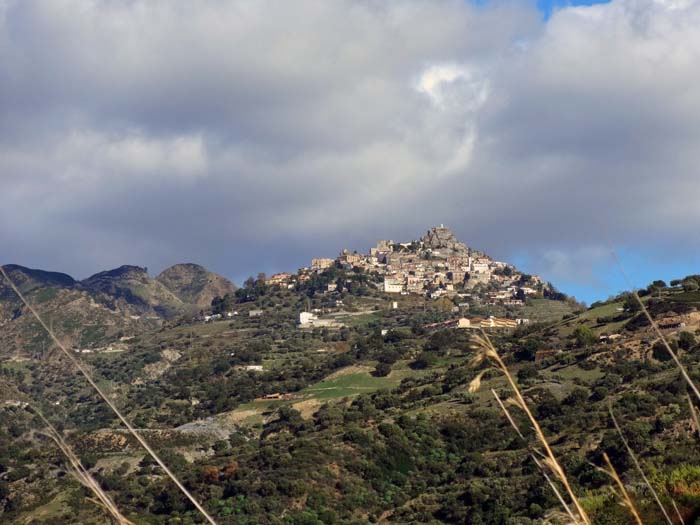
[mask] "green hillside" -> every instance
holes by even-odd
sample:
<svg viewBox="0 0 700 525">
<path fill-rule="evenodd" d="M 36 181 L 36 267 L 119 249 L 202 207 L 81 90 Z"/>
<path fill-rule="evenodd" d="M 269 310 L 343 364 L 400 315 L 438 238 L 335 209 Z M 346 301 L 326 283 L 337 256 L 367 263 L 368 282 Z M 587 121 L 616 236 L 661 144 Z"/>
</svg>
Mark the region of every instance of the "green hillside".
<svg viewBox="0 0 700 525">
<path fill-rule="evenodd" d="M 253 301 L 246 290 L 229 300 L 237 315 L 216 322 L 177 320 L 127 340 L 122 350 L 81 355 L 107 391 L 220 523 L 300 524 L 343 523 L 540 523 L 562 507 L 529 456 L 528 443 L 535 443 L 522 412 L 512 409 L 527 440 L 516 435 L 493 397 L 492 388 L 505 400 L 513 395 L 502 373 L 488 369 L 477 392 L 469 392 L 468 384 L 487 364 L 473 365 L 472 330 L 424 328 L 454 315 L 441 301 L 404 297 L 392 308 L 393 297 L 369 289 L 339 294 L 308 293 L 310 288 L 257 287 Z M 612 405 L 630 442 L 667 508 L 674 502 L 689 524 L 700 505 L 695 487 L 700 486 L 699 454 L 682 378 L 627 295 L 578 313 L 571 309 L 547 311 L 548 302 L 532 301 L 525 306 L 542 314 L 540 322 L 490 334 L 558 456 L 593 523 L 628 524 L 631 516 L 610 491 L 612 480 L 596 469 L 606 452 L 630 490 L 647 524 L 663 520 L 611 424 L 607 406 Z M 123 512 L 135 523 L 198 523 L 197 513 L 127 435 L 81 379 L 55 358 L 6 362 L 1 366 L 0 493 L 4 523 L 108 522 L 99 508 L 86 501 L 86 492 L 65 471 L 65 459 L 40 432 L 42 425 L 24 403 L 41 408 L 66 436 Z M 643 292 L 643 301 L 659 322 L 682 317 L 679 327 L 663 330 L 696 380 L 700 351 L 695 342 L 700 319 L 692 294 L 680 287 Z M 308 308 L 323 310 L 321 316 L 344 324 L 307 329 L 296 326 L 297 313 Z"/>
</svg>

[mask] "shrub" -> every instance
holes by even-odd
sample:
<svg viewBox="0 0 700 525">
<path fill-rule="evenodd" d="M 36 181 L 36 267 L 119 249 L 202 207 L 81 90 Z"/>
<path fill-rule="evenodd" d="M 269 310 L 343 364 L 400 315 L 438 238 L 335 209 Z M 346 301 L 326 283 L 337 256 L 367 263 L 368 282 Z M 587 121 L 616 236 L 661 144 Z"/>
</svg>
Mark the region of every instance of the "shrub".
<svg viewBox="0 0 700 525">
<path fill-rule="evenodd" d="M 695 336 L 691 333 L 686 331 L 680 332 L 678 343 L 679 348 L 686 350 L 690 350 L 691 348 L 695 346 L 696 342 Z"/>
<path fill-rule="evenodd" d="M 577 346 L 581 347 L 585 347 L 593 345 L 597 340 L 597 336 L 590 327 L 584 326 L 580 326 L 575 329 L 574 334 L 573 333 Z"/>
<path fill-rule="evenodd" d="M 658 340 L 653 346 L 652 351 L 652 357 L 659 361 L 668 361 L 672 359 L 663 342 Z M 677 350 L 677 344 L 674 340 L 669 343 L 673 350 Z M 676 346 L 676 348 L 673 347 Z"/>
<path fill-rule="evenodd" d="M 387 363 L 383 362 L 379 362 L 376 366 L 374 371 L 373 371 L 372 375 L 376 377 L 384 377 L 388 375 L 391 371 L 391 365 Z"/>
<path fill-rule="evenodd" d="M 412 368 L 417 369 L 425 369 L 430 367 L 434 365 L 437 361 L 437 357 L 434 353 L 423 351 L 418 356 L 415 360 L 411 365 Z"/>
</svg>

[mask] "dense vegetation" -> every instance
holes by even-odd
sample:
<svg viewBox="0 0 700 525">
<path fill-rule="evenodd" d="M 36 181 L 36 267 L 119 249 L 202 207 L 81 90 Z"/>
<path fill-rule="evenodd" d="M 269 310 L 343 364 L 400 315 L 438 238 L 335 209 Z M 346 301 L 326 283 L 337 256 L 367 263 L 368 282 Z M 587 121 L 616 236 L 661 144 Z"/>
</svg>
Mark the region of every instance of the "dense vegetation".
<svg viewBox="0 0 700 525">
<path fill-rule="evenodd" d="M 513 395 L 501 374 L 491 369 L 485 373 L 481 390 L 471 394 L 466 386 L 486 365 L 472 366 L 468 331 L 453 329 L 426 331 L 424 325 L 451 318 L 453 305 L 407 296 L 396 309 L 362 277 L 340 294 L 321 293 L 329 283 L 350 277 L 334 270 L 291 290 L 263 286 L 254 278 L 234 294 L 213 301 L 220 312 L 237 311 L 236 317 L 209 324 L 183 319 L 129 340 L 129 351 L 84 355 L 97 377 L 185 483 L 221 523 L 253 524 L 414 523 L 536 524 L 561 506 L 530 457 L 531 428 L 521 413 L 513 411 L 526 439 L 517 436 L 490 393 L 492 387 L 504 400 Z M 630 513 L 609 490 L 612 480 L 594 467 L 608 454 L 647 523 L 664 521 L 611 423 L 607 407 L 612 406 L 630 443 L 667 509 L 675 502 L 688 525 L 700 514 L 700 450 L 686 398 L 687 386 L 653 334 L 634 300 L 623 294 L 579 314 L 570 312 L 557 322 L 533 323 L 512 333 L 491 334 L 595 524 L 631 524 Z M 0 513 L 3 523 L 108 523 L 103 511 L 87 499 L 90 494 L 66 473 L 65 459 L 42 433 L 43 426 L 32 410 L 40 408 L 61 431 L 121 509 L 136 524 L 202 523 L 196 511 L 117 423 L 97 397 L 54 351 L 41 360 L 7 361 L 0 368 L 0 391 L 7 402 L 0 407 Z M 687 280 L 672 289 L 657 281 L 643 294 L 645 303 L 657 320 L 692 314 L 700 304 Z M 693 377 L 700 382 L 697 325 L 689 324 L 666 332 Z M 334 312 L 341 300 L 343 328 L 298 329 L 294 314 L 306 308 Z M 259 318 L 247 313 L 262 308 Z M 613 341 L 600 337 L 621 334 Z"/>
</svg>

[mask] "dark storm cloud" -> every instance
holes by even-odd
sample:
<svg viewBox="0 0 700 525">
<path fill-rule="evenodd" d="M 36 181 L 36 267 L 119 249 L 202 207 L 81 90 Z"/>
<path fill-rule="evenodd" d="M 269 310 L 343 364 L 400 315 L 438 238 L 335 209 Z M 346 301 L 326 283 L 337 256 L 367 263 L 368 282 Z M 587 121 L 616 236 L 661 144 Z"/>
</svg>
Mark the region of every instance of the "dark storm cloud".
<svg viewBox="0 0 700 525">
<path fill-rule="evenodd" d="M 602 230 L 629 246 L 685 243 L 686 250 L 698 250 L 693 224 L 698 220 L 697 143 L 700 112 L 697 61 L 700 50 L 700 8 L 680 0 L 617 0 L 608 5 L 560 10 L 545 24 L 535 9 L 514 1 L 478 8 L 466 2 L 189 2 L 81 1 L 44 2 L 0 0 L 0 184 L 0 232 L 4 260 L 73 272 L 79 276 L 127 262 L 156 269 L 190 259 L 236 279 L 259 270 L 292 269 L 314 255 L 332 255 L 343 246 L 365 249 L 378 237 L 412 238 L 434 223 L 448 223 L 469 243 L 504 258 L 526 252 L 536 270 L 553 279 L 604 257 Z M 573 276 L 590 280 L 590 270 Z"/>
</svg>

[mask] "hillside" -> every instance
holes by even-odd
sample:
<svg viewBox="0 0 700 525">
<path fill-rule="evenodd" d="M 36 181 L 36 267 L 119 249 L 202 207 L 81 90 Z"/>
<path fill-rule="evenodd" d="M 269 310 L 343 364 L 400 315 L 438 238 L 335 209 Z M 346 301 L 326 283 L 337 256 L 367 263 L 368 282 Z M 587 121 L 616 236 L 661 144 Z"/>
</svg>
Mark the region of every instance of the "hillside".
<svg viewBox="0 0 700 525">
<path fill-rule="evenodd" d="M 661 523 L 664 518 L 644 487 L 610 420 L 607 407 L 612 406 L 630 443 L 667 508 L 675 504 L 688 525 L 700 512 L 697 438 L 682 379 L 630 293 L 583 310 L 573 302 L 526 296 L 523 306 L 480 303 L 459 307 L 460 297 L 384 293 L 380 276 L 340 264 L 315 271 L 303 270 L 284 283 L 263 276 L 214 301 L 214 309 L 225 315 L 164 320 L 159 328 L 136 333 L 111 350 L 80 354 L 112 397 L 221 524 L 276 524 L 465 523 L 540 524 L 562 508 L 529 456 L 530 429 L 521 412 L 511 408 L 526 439 L 518 438 L 494 399 L 492 389 L 504 400 L 513 396 L 503 375 L 485 363 L 475 365 L 471 337 L 480 329 L 456 320 L 499 319 L 488 315 L 530 315 L 530 323 L 485 327 L 523 392 L 595 525 L 628 525 L 631 516 L 611 491 L 612 481 L 596 469 L 608 454 L 648 524 Z M 64 459 L 39 433 L 42 424 L 22 405 L 28 402 L 49 414 L 123 511 L 135 523 L 197 522 L 196 514 L 88 389 L 57 360 L 5 360 L 0 367 L 0 510 L 4 523 L 105 522 L 100 509 L 86 502 L 82 489 L 65 473 Z M 640 292 L 643 301 L 693 377 L 700 381 L 700 279 L 690 276 L 669 286 L 658 281 Z M 299 312 L 315 312 L 318 325 L 299 325 Z M 142 279 L 143 271 L 128 270 L 130 286 Z M 123 271 L 99 278 L 100 284 L 123 278 Z M 481 372 L 481 389 L 472 393 L 468 385 Z M 99 293 L 118 293 L 104 285 Z"/>
<path fill-rule="evenodd" d="M 50 286 L 69 288 L 75 286 L 75 280 L 70 276 L 66 274 L 27 268 L 17 265 L 6 265 L 4 269 L 12 279 L 21 292 L 25 293 L 39 287 Z M 5 296 L 7 285 L 3 280 L 1 287 L 3 291 L 3 298 Z"/>
<path fill-rule="evenodd" d="M 122 266 L 117 269 L 101 272 L 81 281 L 80 285 L 86 290 L 96 295 L 101 294 L 114 305 L 127 305 L 146 315 L 156 315 L 167 318 L 185 312 L 185 303 L 159 281 L 150 278 L 145 269 L 134 266 Z"/>
<path fill-rule="evenodd" d="M 129 337 L 183 317 L 209 312 L 214 302 L 216 313 L 228 313 L 237 299 L 256 299 L 259 286 L 280 286 L 313 294 L 327 294 L 331 302 L 336 291 L 381 297 L 383 293 L 418 296 L 441 301 L 444 308 L 453 308 L 455 313 L 539 321 L 558 319 L 565 313 L 577 310 L 578 305 L 537 276 L 527 275 L 508 263 L 497 261 L 459 241 L 448 227 L 432 228 L 418 240 L 400 243 L 382 240 L 365 255 L 343 249 L 336 259 L 313 259 L 309 267 L 301 268 L 296 274 L 280 273 L 240 289 L 225 278 L 193 263 L 178 264 L 164 270 L 154 280 L 143 267 L 128 265 L 98 273 L 78 282 L 68 275 L 12 265 L 5 266 L 11 277 L 23 291 L 30 294 L 67 343 L 80 349 L 105 349 L 117 344 L 122 337 Z M 5 283 L 0 283 L 0 319 L 5 332 L 0 337 L 7 355 L 34 354 L 45 349 L 48 340 Z"/>
<path fill-rule="evenodd" d="M 75 286 L 75 281 L 69 276 L 65 274 L 32 269 L 16 265 L 6 265 L 4 269 L 22 293 L 30 293 L 34 290 L 41 288 L 56 290 L 61 289 L 69 289 Z M 19 314 L 20 300 L 8 284 L 3 277 L 0 281 L 0 319 L 4 322 Z"/>
<path fill-rule="evenodd" d="M 470 367 L 469 330 L 449 329 L 426 331 L 423 327 L 450 316 L 438 301 L 406 295 L 394 309 L 390 294 L 358 290 L 330 294 L 344 305 L 333 317 L 345 326 L 307 330 L 295 326 L 295 313 L 305 308 L 329 309 L 327 294 L 308 294 L 321 283 L 308 282 L 294 289 L 256 284 L 236 297 L 237 316 L 227 321 L 175 325 L 128 340 L 125 351 L 84 355 L 125 410 L 206 503 L 221 523 L 534 523 L 558 505 L 490 395 L 491 387 L 508 397 L 505 380 L 495 372 L 485 376 L 482 391 L 470 395 L 466 386 L 478 371 Z M 606 452 L 627 480 L 635 475 L 609 424 L 606 407 L 611 401 L 646 465 L 655 470 L 655 482 L 666 492 L 672 490 L 680 510 L 689 518 L 696 503 L 686 485 L 700 476 L 688 466 L 697 456 L 682 395 L 683 388 L 673 367 L 654 351 L 645 327 L 629 328 L 639 312 L 624 309 L 632 303 L 621 297 L 578 314 L 569 311 L 559 321 L 492 335 L 580 490 L 596 523 L 627 523 L 624 511 L 606 489 L 608 482 L 591 467 Z M 43 402 L 52 404 L 52 417 L 71 428 L 72 442 L 128 515 L 138 523 L 158 523 L 194 515 L 173 488 L 155 473 L 131 439 L 115 428 L 112 419 L 77 383 L 58 380 L 50 367 L 14 363 L 3 367 L 5 377 L 15 383 L 48 385 Z M 61 460 L 50 447 L 42 446 L 40 460 L 31 464 L 4 455 L 5 515 L 11 524 L 33 517 L 94 520 L 100 515 L 92 506 L 67 504 L 76 496 L 75 484 L 43 467 Z M 685 304 L 689 320 L 700 305 L 681 288 L 665 288 L 643 296 L 662 320 L 670 305 Z M 14 429 L 1 440 L 19 447 L 37 447 L 30 432 L 37 422 L 12 403 L 4 409 Z M 690 365 L 698 361 L 693 341 L 678 327 L 666 331 L 672 341 L 682 341 L 682 359 Z M 635 340 L 650 347 L 647 354 L 625 349 Z M 656 522 L 654 506 L 640 499 L 641 508 Z M 668 456 L 669 446 L 682 453 Z M 599 339 L 616 333 L 620 339 Z"/>
<path fill-rule="evenodd" d="M 151 278 L 143 268 L 126 266 L 96 274 L 82 281 L 77 281 L 65 274 L 32 269 L 16 265 L 6 265 L 5 269 L 12 280 L 69 346 L 79 350 L 94 351 L 121 347 L 120 339 L 155 329 L 165 321 L 200 311 L 206 301 L 215 294 L 235 291 L 235 286 L 223 278 L 195 265 L 177 266 L 165 271 L 163 281 Z M 51 347 L 48 337 L 4 280 L 0 284 L 0 341 L 2 348 L 0 355 L 22 357 L 41 355 Z"/>
<path fill-rule="evenodd" d="M 215 297 L 234 293 L 236 289 L 235 285 L 222 276 L 208 271 L 200 265 L 188 263 L 175 265 L 165 270 L 156 277 L 156 281 L 161 284 L 180 300 L 184 304 L 193 305 L 201 309 L 208 309 Z"/>
<path fill-rule="evenodd" d="M 153 329 L 158 325 L 154 320 L 141 319 L 136 310 L 126 305 L 116 306 L 107 301 L 104 294 L 91 293 L 70 277 L 64 274 L 34 270 L 9 264 L 6 268 L 10 277 L 30 302 L 68 345 L 79 349 L 109 342 L 118 341 L 120 337 Z M 9 357 L 26 359 L 30 356 L 40 357 L 46 354 L 52 346 L 49 337 L 4 280 L 0 285 L 0 335 L 1 355 L 5 358 Z"/>
</svg>

